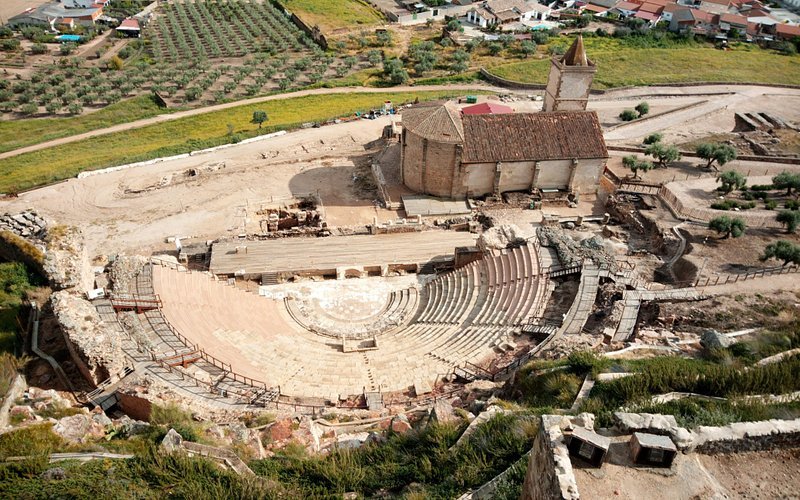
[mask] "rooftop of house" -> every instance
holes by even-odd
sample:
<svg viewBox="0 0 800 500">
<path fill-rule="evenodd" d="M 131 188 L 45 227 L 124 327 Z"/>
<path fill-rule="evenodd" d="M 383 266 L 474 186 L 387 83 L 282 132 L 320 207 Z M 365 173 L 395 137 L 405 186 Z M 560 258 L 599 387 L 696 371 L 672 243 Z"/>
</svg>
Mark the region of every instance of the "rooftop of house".
<svg viewBox="0 0 800 500">
<path fill-rule="evenodd" d="M 622 1 L 617 4 L 615 8 L 622 10 L 630 11 L 634 11 L 638 10 L 641 5 L 642 4 L 631 2 L 626 1 Z"/>
<path fill-rule="evenodd" d="M 663 6 L 651 2 L 643 3 L 638 12 L 643 13 L 645 12 L 658 15 L 665 10 Z"/>
</svg>

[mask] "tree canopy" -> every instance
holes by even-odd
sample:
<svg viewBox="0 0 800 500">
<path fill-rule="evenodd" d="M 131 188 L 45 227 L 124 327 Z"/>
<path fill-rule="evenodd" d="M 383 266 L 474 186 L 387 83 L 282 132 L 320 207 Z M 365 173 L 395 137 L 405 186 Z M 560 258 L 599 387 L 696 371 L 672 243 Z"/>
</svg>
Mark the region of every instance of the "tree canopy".
<svg viewBox="0 0 800 500">
<path fill-rule="evenodd" d="M 784 266 L 790 263 L 797 265 L 800 265 L 800 246 L 785 240 L 780 240 L 766 246 L 764 253 L 760 258 L 761 261 L 765 261 L 771 258 L 783 261 Z"/>
<path fill-rule="evenodd" d="M 701 158 L 707 161 L 705 168 L 712 168 L 715 162 L 720 166 L 721 166 L 737 158 L 737 154 L 735 148 L 727 144 L 717 143 L 702 143 L 696 147 L 696 154 Z"/>
<path fill-rule="evenodd" d="M 782 210 L 776 215 L 776 220 L 787 227 L 787 232 L 791 233 L 796 231 L 796 230 L 800 224 L 800 211 L 790 210 Z"/>
<path fill-rule="evenodd" d="M 745 187 L 748 179 L 742 174 L 733 170 L 725 171 L 717 178 L 717 182 L 721 183 L 721 187 L 719 188 L 723 193 L 727 194 L 735 190 L 741 189 Z"/>
<path fill-rule="evenodd" d="M 743 219 L 737 217 L 733 218 L 724 215 L 715 218 L 710 221 L 708 225 L 709 229 L 713 230 L 719 234 L 724 234 L 723 238 L 727 238 L 731 237 L 736 238 L 740 237 L 745 233 L 746 225 Z"/>
<path fill-rule="evenodd" d="M 268 116 L 266 112 L 261 110 L 254 111 L 252 116 L 251 123 L 258 124 L 260 130 L 263 123 L 268 120 Z"/>
<path fill-rule="evenodd" d="M 641 178 L 638 174 L 640 172 L 646 172 L 652 169 L 653 165 L 651 161 L 643 160 L 638 158 L 634 155 L 629 155 L 622 158 L 623 167 L 624 166 L 632 171 L 634 175 L 634 178 Z"/>
<path fill-rule="evenodd" d="M 676 146 L 671 146 L 665 145 L 659 142 L 651 144 L 645 149 L 645 154 L 653 157 L 658 162 L 658 166 L 665 167 L 671 163 L 680 159 L 681 155 L 680 152 Z"/>
<path fill-rule="evenodd" d="M 787 189 L 787 195 L 791 195 L 793 190 L 800 190 L 800 174 L 788 172 L 784 171 L 772 178 L 773 186 L 777 189 Z"/>
</svg>

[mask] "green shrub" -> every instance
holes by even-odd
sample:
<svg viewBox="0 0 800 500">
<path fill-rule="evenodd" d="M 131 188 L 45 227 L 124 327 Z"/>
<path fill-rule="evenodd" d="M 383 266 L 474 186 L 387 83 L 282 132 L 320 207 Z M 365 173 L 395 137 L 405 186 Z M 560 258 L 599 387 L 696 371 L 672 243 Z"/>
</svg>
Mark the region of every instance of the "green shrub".
<svg viewBox="0 0 800 500">
<path fill-rule="evenodd" d="M 712 203 L 710 207 L 716 210 L 724 210 L 728 211 L 737 209 L 740 210 L 745 210 L 752 209 L 756 207 L 756 202 L 751 201 L 744 203 L 737 202 L 736 200 L 724 200 L 724 201 Z"/>
</svg>

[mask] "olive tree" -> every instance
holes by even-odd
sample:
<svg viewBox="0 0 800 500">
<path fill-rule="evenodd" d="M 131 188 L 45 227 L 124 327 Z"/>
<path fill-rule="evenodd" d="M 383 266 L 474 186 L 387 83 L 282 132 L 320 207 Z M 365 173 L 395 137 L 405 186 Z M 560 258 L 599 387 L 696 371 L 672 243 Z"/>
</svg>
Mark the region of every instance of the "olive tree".
<svg viewBox="0 0 800 500">
<path fill-rule="evenodd" d="M 737 217 L 733 218 L 724 215 L 715 218 L 709 221 L 708 228 L 722 235 L 724 240 L 730 237 L 737 238 L 743 235 L 746 229 L 746 225 L 743 219 Z"/>
</svg>

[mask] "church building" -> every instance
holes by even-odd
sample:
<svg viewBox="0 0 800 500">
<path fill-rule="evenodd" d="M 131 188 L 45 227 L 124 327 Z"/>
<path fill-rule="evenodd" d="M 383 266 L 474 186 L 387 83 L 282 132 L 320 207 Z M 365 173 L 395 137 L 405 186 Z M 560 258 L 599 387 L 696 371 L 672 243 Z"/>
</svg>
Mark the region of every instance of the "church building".
<svg viewBox="0 0 800 500">
<path fill-rule="evenodd" d="M 414 191 L 435 196 L 457 199 L 487 195 L 499 195 L 507 191 L 556 190 L 570 194 L 596 192 L 608 155 L 597 114 L 586 109 L 595 66 L 586 56 L 582 40 L 579 36 L 564 56 L 553 60 L 544 101 L 544 110 L 538 113 L 464 114 L 453 102 L 421 104 L 402 111 L 401 174 L 404 184 Z"/>
</svg>

